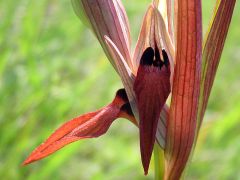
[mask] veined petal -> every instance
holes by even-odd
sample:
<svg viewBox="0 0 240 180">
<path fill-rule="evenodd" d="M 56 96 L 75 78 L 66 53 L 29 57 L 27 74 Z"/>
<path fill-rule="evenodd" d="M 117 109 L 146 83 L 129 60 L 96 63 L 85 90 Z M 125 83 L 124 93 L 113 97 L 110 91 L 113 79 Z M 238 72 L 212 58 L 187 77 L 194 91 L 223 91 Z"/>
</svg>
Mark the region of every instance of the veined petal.
<svg viewBox="0 0 240 180">
<path fill-rule="evenodd" d="M 167 5 L 168 4 L 172 2 L 168 0 L 154 0 L 153 3 L 154 6 L 158 9 L 162 16 L 164 20 L 166 26 L 168 29 L 168 14 L 169 16 Z"/>
<path fill-rule="evenodd" d="M 198 103 L 200 86 L 201 66 L 202 44 L 202 25 L 201 0 L 178 0 L 177 46 L 176 53 L 176 61 L 174 75 L 171 104 L 170 109 L 169 120 L 167 126 L 167 139 L 165 153 L 166 162 L 165 175 L 165 180 L 174 180 L 179 179 L 187 163 L 193 145 L 196 132 Z"/>
<path fill-rule="evenodd" d="M 160 118 L 158 122 L 157 128 L 156 139 L 158 143 L 162 149 L 165 149 L 166 139 L 167 123 L 168 118 L 169 120 L 169 109 L 168 105 L 165 104 L 160 114 Z"/>
<path fill-rule="evenodd" d="M 138 66 L 139 66 L 141 57 L 146 48 L 151 47 L 155 48 L 154 35 L 154 30 L 155 20 L 154 15 L 153 6 L 149 6 L 149 7 L 144 17 L 144 21 L 143 19 L 141 30 L 138 39 L 137 44 L 135 49 L 133 58 L 134 68 L 134 74 L 137 74 Z M 157 48 L 161 49 L 160 47 Z"/>
<path fill-rule="evenodd" d="M 140 123 L 139 121 L 140 137 L 140 146 L 141 152 L 142 162 L 144 169 L 145 173 L 147 175 L 156 136 L 158 121 L 160 117 L 160 113 L 170 93 L 170 74 L 169 61 L 167 57 L 166 52 L 163 50 L 162 54 L 164 59 L 161 59 L 159 50 L 156 46 L 154 50 L 152 47 L 148 47 L 143 53 L 138 70 L 136 78 L 134 84 L 134 91 L 136 95 L 137 101 L 137 106 L 139 111 L 139 115 Z"/>
<path fill-rule="evenodd" d="M 161 14 L 163 18 L 169 34 L 173 44 L 174 44 L 174 40 L 173 25 L 173 4 L 172 0 L 153 0 L 153 5 L 158 9 Z"/>
<path fill-rule="evenodd" d="M 125 89 L 127 93 L 128 98 L 132 108 L 134 115 L 138 121 L 139 114 L 138 116 L 138 110 L 136 106 L 136 98 L 135 94 L 133 90 L 133 85 L 135 80 L 135 76 L 134 75 L 124 60 L 124 58 L 116 46 L 113 42 L 109 37 L 105 36 L 105 40 L 107 45 L 108 50 L 115 61 L 116 67 L 121 79 Z"/>
<path fill-rule="evenodd" d="M 171 86 L 172 88 L 172 84 L 174 72 L 174 66 L 175 50 L 171 40 L 169 36 L 169 34 L 166 29 L 163 19 L 158 10 L 155 7 L 156 20 L 157 26 L 155 26 L 155 36 L 157 37 L 156 39 L 161 41 L 163 45 L 163 50 L 164 48 L 168 56 L 170 64 L 171 76 L 170 78 L 171 82 Z M 158 43 L 160 43 L 159 41 Z"/>
<path fill-rule="evenodd" d="M 218 0 L 216 4 L 215 12 L 212 19 L 211 23 L 209 27 L 208 33 L 205 39 L 206 39 L 204 46 L 203 55 L 203 64 L 201 80 L 201 95 L 199 105 L 199 114 L 200 112 L 198 119 L 198 129 L 200 128 L 206 108 L 211 90 L 215 77 L 217 69 L 223 49 L 226 38 L 231 20 L 236 1 L 237 0 Z"/>
<path fill-rule="evenodd" d="M 136 74 L 140 61 L 142 55 L 146 48 L 151 47 L 154 49 L 156 45 L 160 51 L 161 50 L 164 49 L 167 53 L 169 59 L 171 70 L 172 75 L 173 73 L 173 66 L 174 66 L 173 62 L 175 51 L 168 32 L 164 23 L 164 21 L 161 15 L 155 6 L 151 5 L 150 5 L 146 13 L 143 21 L 141 30 L 135 50 L 133 59 L 134 67 L 134 74 Z"/>
<path fill-rule="evenodd" d="M 111 55 L 108 51 L 104 38 L 104 36 L 107 36 L 114 42 L 126 61 L 129 67 L 132 68 L 130 53 L 130 35 L 128 19 L 124 8 L 120 0 L 72 0 L 73 7 L 77 15 L 87 23 L 93 31 L 96 36 L 101 44 L 108 58 L 116 70 L 117 70 L 116 66 Z"/>
<path fill-rule="evenodd" d="M 53 133 L 44 143 L 37 147 L 23 163 L 25 165 L 41 159 L 51 154 L 60 149 L 68 144 L 81 139 L 90 138 L 94 138 L 105 134 L 108 129 L 114 120 L 120 117 L 129 118 L 129 120 L 136 124 L 136 121 L 131 111 L 126 93 L 124 89 L 119 89 L 112 103 L 105 107 L 97 111 L 85 114 L 71 120 L 64 124 Z"/>
</svg>

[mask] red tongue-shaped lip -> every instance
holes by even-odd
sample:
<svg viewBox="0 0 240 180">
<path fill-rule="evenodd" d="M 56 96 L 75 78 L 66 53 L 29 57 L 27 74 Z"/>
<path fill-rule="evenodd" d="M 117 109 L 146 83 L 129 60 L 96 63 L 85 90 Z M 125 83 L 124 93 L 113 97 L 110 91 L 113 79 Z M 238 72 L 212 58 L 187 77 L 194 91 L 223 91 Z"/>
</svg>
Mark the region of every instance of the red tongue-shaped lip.
<svg viewBox="0 0 240 180">
<path fill-rule="evenodd" d="M 140 136 L 140 146 L 142 162 L 144 168 L 145 174 L 147 174 L 155 140 L 156 133 L 158 121 L 160 117 L 160 113 L 170 93 L 170 71 L 168 57 L 166 52 L 162 49 L 162 60 L 158 48 L 154 48 L 148 47 L 144 52 L 141 58 L 140 63 L 137 74 L 134 84 L 134 90 L 136 94 L 137 100 L 137 104 L 139 112 L 140 124 L 139 122 Z"/>
</svg>

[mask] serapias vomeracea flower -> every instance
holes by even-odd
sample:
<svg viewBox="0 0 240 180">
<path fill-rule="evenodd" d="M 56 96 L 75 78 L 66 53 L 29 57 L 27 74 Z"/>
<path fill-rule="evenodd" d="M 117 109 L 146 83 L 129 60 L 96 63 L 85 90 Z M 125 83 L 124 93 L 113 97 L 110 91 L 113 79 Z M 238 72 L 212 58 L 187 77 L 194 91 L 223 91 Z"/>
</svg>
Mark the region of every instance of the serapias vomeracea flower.
<svg viewBox="0 0 240 180">
<path fill-rule="evenodd" d="M 175 180 L 180 178 L 195 144 L 207 104 L 221 54 L 228 30 L 236 0 L 217 0 L 215 11 L 204 44 L 202 40 L 202 19 L 201 0 L 153 0 L 145 15 L 136 47 L 133 56 L 130 51 L 130 30 L 127 16 L 121 0 L 71 0 L 76 13 L 80 18 L 95 34 L 109 60 L 121 78 L 124 88 L 117 91 L 115 98 L 110 104 L 97 111 L 85 114 L 71 120 L 64 124 L 58 129 L 25 160 L 24 165 L 42 159 L 68 144 L 81 139 L 97 137 L 105 133 L 116 118 L 126 118 L 139 127 L 141 156 L 145 174 L 147 174 L 155 140 L 165 152 L 165 162 L 164 179 Z M 170 109 L 166 103 L 167 98 L 171 98 Z"/>
</svg>

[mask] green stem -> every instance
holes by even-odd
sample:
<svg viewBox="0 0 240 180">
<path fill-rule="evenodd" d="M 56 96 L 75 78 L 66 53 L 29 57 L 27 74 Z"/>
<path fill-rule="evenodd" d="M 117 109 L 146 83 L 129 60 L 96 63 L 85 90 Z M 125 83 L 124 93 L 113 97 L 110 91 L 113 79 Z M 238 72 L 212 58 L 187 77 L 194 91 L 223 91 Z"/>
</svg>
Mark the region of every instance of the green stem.
<svg viewBox="0 0 240 180">
<path fill-rule="evenodd" d="M 155 143 L 154 148 L 154 160 L 155 176 L 155 180 L 163 180 L 164 174 L 164 153 L 163 151 L 158 144 L 159 143 Z"/>
</svg>

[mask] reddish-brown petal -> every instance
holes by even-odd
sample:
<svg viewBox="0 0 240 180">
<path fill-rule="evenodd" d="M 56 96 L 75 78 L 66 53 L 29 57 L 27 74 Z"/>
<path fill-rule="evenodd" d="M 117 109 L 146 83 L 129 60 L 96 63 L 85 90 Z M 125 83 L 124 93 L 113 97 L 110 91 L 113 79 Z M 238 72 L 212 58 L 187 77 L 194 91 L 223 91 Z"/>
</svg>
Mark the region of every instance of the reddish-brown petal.
<svg viewBox="0 0 240 180">
<path fill-rule="evenodd" d="M 160 53 L 157 47 L 154 51 L 150 46 L 144 52 L 141 59 L 136 78 L 134 84 L 134 90 L 136 94 L 137 100 L 137 105 L 139 112 L 140 124 L 139 122 L 140 136 L 140 147 L 141 151 L 142 163 L 144 168 L 145 174 L 147 174 L 155 140 L 158 121 L 160 117 L 160 113 L 170 93 L 170 73 L 169 62 L 165 51 L 162 52 L 164 59 L 163 61 L 160 57 Z"/>
<path fill-rule="evenodd" d="M 97 111 L 85 114 L 71 120 L 64 124 L 53 133 L 44 143 L 37 147 L 23 163 L 25 165 L 41 159 L 51 154 L 60 149 L 68 144 L 81 139 L 90 138 L 94 138 L 103 135 L 108 129 L 114 120 L 119 117 L 129 118 L 134 124 L 136 121 L 132 114 L 130 106 L 127 106 L 129 103 L 124 89 L 120 89 L 117 93 L 115 98 L 112 103 L 105 107 Z"/>
<path fill-rule="evenodd" d="M 201 0 L 178 0 L 177 35 L 176 63 L 175 66 L 173 84 L 171 105 L 170 108 L 169 120 L 167 126 L 167 139 L 165 153 L 166 162 L 165 177 L 166 180 L 176 180 L 180 178 L 188 160 L 190 155 L 196 133 L 197 115 L 199 95 L 200 85 L 201 66 L 202 44 L 202 37 Z"/>
<path fill-rule="evenodd" d="M 236 1 L 237 0 L 220 0 L 216 5 L 215 12 L 209 28 L 203 52 L 203 64 L 201 82 L 201 98 L 199 104 L 199 110 L 198 129 L 200 128 L 206 108 L 209 97 L 214 80 L 224 45 L 228 31 L 232 16 Z"/>
<path fill-rule="evenodd" d="M 104 38 L 104 36 L 108 36 L 116 45 L 129 67 L 132 68 L 130 53 L 130 33 L 128 19 L 124 8 L 122 4 L 121 0 L 71 0 L 75 11 L 78 16 L 89 26 L 99 41 L 105 53 L 112 64 L 117 71 L 115 64 L 111 55 L 108 51 Z"/>
</svg>

